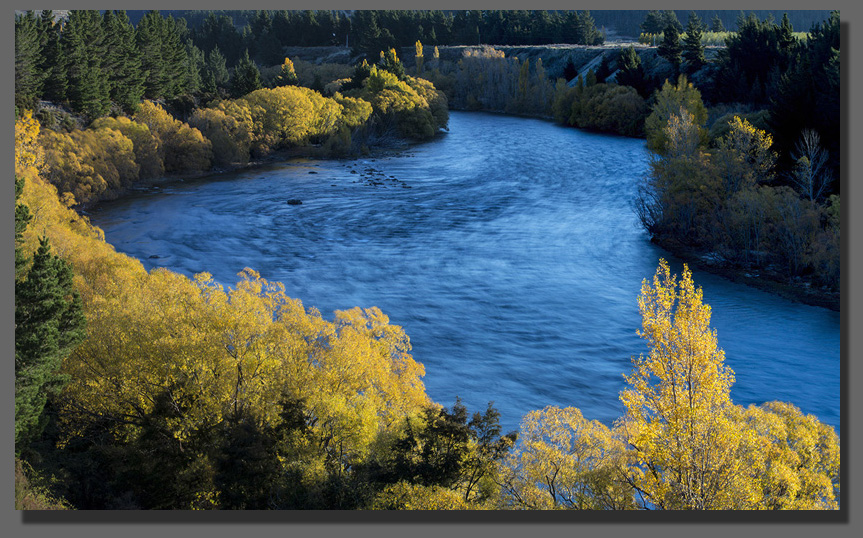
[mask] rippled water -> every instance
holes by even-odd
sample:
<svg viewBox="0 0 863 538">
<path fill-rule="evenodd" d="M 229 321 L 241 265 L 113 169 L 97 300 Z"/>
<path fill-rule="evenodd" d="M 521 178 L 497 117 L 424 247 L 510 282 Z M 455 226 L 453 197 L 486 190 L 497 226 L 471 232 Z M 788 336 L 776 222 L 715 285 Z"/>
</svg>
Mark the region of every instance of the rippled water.
<svg viewBox="0 0 863 538">
<path fill-rule="evenodd" d="M 653 276 L 660 258 L 670 256 L 649 243 L 630 207 L 637 180 L 648 169 L 644 141 L 582 132 L 538 120 L 474 113 L 452 113 L 449 133 L 394 157 L 348 161 L 292 161 L 172 186 L 159 193 L 141 194 L 101 206 L 91 218 L 116 248 L 140 259 L 148 267 L 164 266 L 190 275 L 205 270 L 229 286 L 244 267 L 252 267 L 268 280 L 284 282 L 288 293 L 329 316 L 334 309 L 378 306 L 411 337 L 414 358 L 426 365 L 426 390 L 435 401 L 450 406 L 458 395 L 472 412 L 494 401 L 506 429 L 515 429 L 524 413 L 549 405 L 578 406 L 587 417 L 609 423 L 624 412 L 618 398 L 632 357 L 648 350 L 635 331 L 641 326 L 636 301 L 642 279 Z M 838 428 L 839 424 L 839 313 L 802 305 L 709 274 L 693 273 L 711 307 L 720 345 L 737 377 L 731 396 L 739 405 L 776 400 L 789 401 Z M 672 270 L 679 272 L 682 266 L 671 258 Z"/>
</svg>

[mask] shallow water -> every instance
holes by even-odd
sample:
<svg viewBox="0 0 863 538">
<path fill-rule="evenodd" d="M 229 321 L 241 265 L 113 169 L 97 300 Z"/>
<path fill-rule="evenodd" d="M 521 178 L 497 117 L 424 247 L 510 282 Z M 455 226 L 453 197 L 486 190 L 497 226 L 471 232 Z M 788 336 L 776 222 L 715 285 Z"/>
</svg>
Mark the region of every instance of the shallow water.
<svg viewBox="0 0 863 538">
<path fill-rule="evenodd" d="M 243 267 L 252 267 L 268 280 L 284 282 L 288 293 L 329 316 L 334 309 L 377 306 L 410 335 L 414 358 L 425 365 L 427 393 L 436 401 L 450 406 L 458 395 L 472 413 L 494 400 L 505 429 L 515 429 L 524 413 L 550 405 L 579 407 L 586 417 L 610 423 L 624 411 L 617 397 L 631 368 L 630 358 L 648 350 L 636 333 L 641 324 L 636 301 L 642 279 L 653 276 L 660 257 L 667 257 L 677 273 L 682 265 L 649 243 L 631 208 L 638 178 L 647 172 L 647 157 L 642 140 L 587 133 L 538 120 L 477 113 L 452 112 L 449 133 L 394 157 L 348 161 L 292 161 L 174 185 L 155 193 L 140 194 L 100 206 L 91 217 L 117 249 L 140 259 L 147 268 L 163 266 L 186 274 L 207 271 L 223 284 L 232 285 Z M 803 305 L 696 270 L 694 277 L 711 309 L 720 344 L 736 377 L 731 396 L 738 405 L 778 400 L 791 402 L 839 429 L 839 313 Z M 289 199 L 301 199 L 302 205 L 287 205 Z"/>
</svg>

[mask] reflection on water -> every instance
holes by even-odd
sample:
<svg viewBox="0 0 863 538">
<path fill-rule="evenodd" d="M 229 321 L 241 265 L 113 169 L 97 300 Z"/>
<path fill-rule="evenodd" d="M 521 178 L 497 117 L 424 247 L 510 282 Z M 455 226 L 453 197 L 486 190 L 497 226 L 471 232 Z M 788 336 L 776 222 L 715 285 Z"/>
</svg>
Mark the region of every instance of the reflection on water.
<svg viewBox="0 0 863 538">
<path fill-rule="evenodd" d="M 494 400 L 506 428 L 514 429 L 525 412 L 549 405 L 578 406 L 587 417 L 609 423 L 623 413 L 618 397 L 632 358 L 648 349 L 635 333 L 640 325 L 636 299 L 642 279 L 652 277 L 664 252 L 650 244 L 630 208 L 637 179 L 648 170 L 643 141 L 587 133 L 536 120 L 475 113 L 451 113 L 450 133 L 395 157 L 349 161 L 295 161 L 172 186 L 156 194 L 143 194 L 101 206 L 92 219 L 116 248 L 140 259 L 148 268 L 162 266 L 191 275 L 204 269 L 229 286 L 244 267 L 252 267 L 269 280 L 284 282 L 288 293 L 327 315 L 338 308 L 378 306 L 411 337 L 414 357 L 426 366 L 426 390 L 434 400 L 449 406 L 459 395 L 472 412 Z M 789 401 L 839 429 L 839 313 L 802 305 L 706 274 L 696 272 L 729 364 L 737 374 L 731 397 L 739 405 L 774 400 Z M 289 199 L 301 199 L 302 205 L 286 204 Z"/>
</svg>

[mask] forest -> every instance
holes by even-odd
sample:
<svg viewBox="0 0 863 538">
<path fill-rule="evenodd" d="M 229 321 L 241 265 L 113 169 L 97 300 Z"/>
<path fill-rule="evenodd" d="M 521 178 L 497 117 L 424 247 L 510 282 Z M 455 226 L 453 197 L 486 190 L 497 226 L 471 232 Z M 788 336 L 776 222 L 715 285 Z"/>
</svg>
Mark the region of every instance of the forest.
<svg viewBox="0 0 863 538">
<path fill-rule="evenodd" d="M 51 10 L 15 15 L 15 397 L 16 509 L 575 509 L 602 510 L 732 509 L 836 509 L 840 507 L 839 438 L 833 428 L 784 401 L 743 407 L 730 400 L 734 377 L 710 323 L 710 310 L 688 269 L 675 276 L 663 260 L 637 298 L 646 350 L 635 359 L 619 397 L 626 413 L 610 425 L 590 420 L 576 407 L 549 407 L 526 414 L 518 431 L 503 432 L 494 405 L 469 411 L 458 399 L 448 407 L 429 399 L 407 334 L 377 308 L 345 310 L 328 319 L 249 267 L 227 288 L 204 272 L 190 278 L 161 268 L 147 272 L 139 261 L 116 251 L 80 210 L 158 178 L 197 175 L 298 152 L 326 158 L 361 155 L 394 141 L 427 141 L 447 128 L 449 109 L 482 110 L 552 119 L 568 126 L 644 138 L 652 160 L 633 207 L 652 240 L 673 252 L 707 253 L 734 267 L 756 268 L 832 292 L 840 287 L 839 90 L 839 13 L 833 12 L 800 37 L 789 20 L 739 14 L 720 49 L 707 54 L 703 38 L 711 28 L 693 11 L 683 26 L 672 12 L 644 11 L 639 31 L 662 36 L 649 67 L 635 45 L 610 49 L 591 69 L 569 65 L 553 78 L 542 63 L 504 54 L 502 46 L 561 42 L 594 47 L 605 40 L 590 12 L 355 12 L 243 12 L 239 28 L 230 12 L 191 12 L 176 18 L 153 10 L 133 19 L 124 11 L 73 10 L 59 21 Z M 353 63 L 314 63 L 286 56 L 284 47 L 340 43 L 343 29 L 350 30 Z M 442 47 L 492 42 L 496 45 L 469 47 L 445 58 Z"/>
</svg>

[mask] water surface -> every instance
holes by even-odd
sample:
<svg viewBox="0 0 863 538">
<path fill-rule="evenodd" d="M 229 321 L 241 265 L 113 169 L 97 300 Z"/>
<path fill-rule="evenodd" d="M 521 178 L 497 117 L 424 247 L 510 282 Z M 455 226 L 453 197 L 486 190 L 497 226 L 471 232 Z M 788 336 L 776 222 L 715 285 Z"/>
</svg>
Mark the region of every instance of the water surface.
<svg viewBox="0 0 863 538">
<path fill-rule="evenodd" d="M 624 412 L 618 398 L 633 357 L 648 350 L 636 333 L 641 324 L 636 301 L 642 280 L 653 276 L 660 257 L 669 258 L 676 273 L 682 266 L 648 241 L 631 208 L 638 178 L 647 172 L 647 157 L 642 140 L 588 133 L 538 120 L 477 113 L 452 112 L 449 133 L 397 156 L 349 161 L 292 161 L 170 186 L 160 192 L 137 195 L 101 206 L 91 219 L 118 249 L 142 260 L 146 267 L 165 267 L 190 275 L 204 270 L 229 286 L 244 267 L 252 267 L 268 280 L 284 282 L 288 294 L 318 308 L 328 318 L 335 309 L 378 306 L 411 337 L 414 358 L 425 365 L 427 393 L 436 401 L 450 406 L 458 395 L 472 412 L 493 400 L 507 429 L 515 429 L 524 413 L 550 405 L 579 407 L 586 417 L 610 423 Z M 803 305 L 696 270 L 694 277 L 711 309 L 720 344 L 737 376 L 731 396 L 738 405 L 778 400 L 791 402 L 839 430 L 839 313 Z"/>
</svg>

